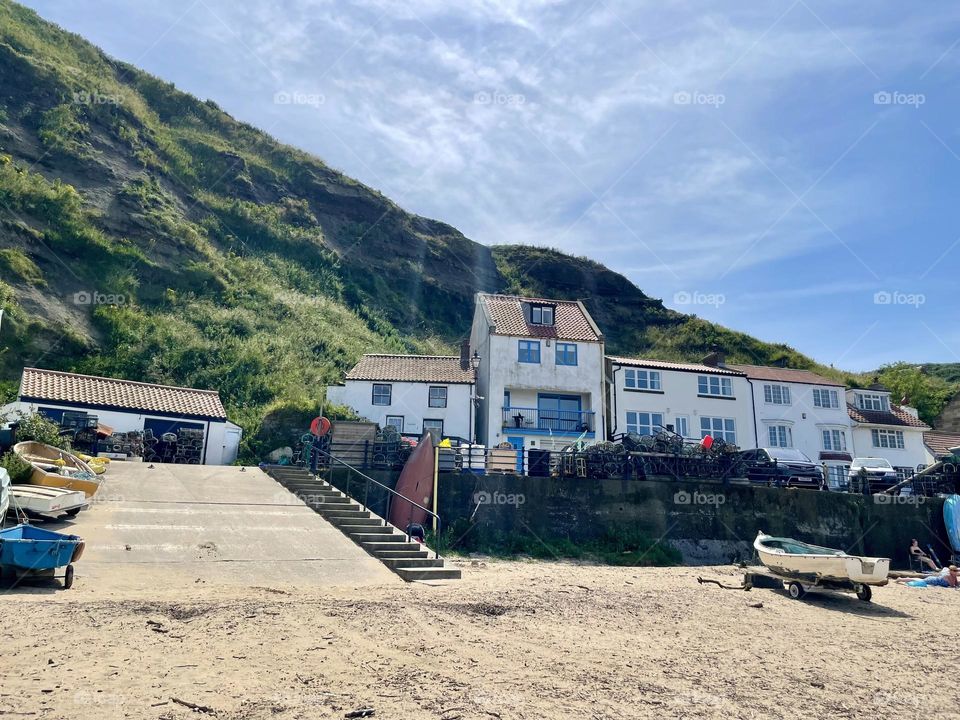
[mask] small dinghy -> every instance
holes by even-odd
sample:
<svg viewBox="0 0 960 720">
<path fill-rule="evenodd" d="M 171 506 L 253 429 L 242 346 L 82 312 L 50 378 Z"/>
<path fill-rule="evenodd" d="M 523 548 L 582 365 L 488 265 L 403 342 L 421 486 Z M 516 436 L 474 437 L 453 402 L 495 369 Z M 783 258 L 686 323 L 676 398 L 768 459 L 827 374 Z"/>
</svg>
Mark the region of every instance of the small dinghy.
<svg viewBox="0 0 960 720">
<path fill-rule="evenodd" d="M 886 558 L 871 558 L 850 555 L 840 550 L 816 546 L 793 539 L 768 536 L 760 532 L 753 545 L 762 563 L 770 570 L 776 574 L 816 583 L 825 581 L 863 585 L 887 585 L 890 560 Z"/>
<path fill-rule="evenodd" d="M 28 485 L 12 485 L 10 489 L 11 507 L 31 517 L 55 517 L 65 514 L 70 517 L 74 517 L 82 510 L 89 506 L 85 493 L 80 490 L 72 490 L 61 488 L 26 484 Z"/>
<path fill-rule="evenodd" d="M 29 484 L 52 487 L 83 491 L 88 498 L 96 494 L 100 484 L 100 479 L 87 464 L 71 453 L 49 445 L 34 441 L 25 441 L 16 444 L 13 449 L 18 456 L 33 466 L 33 472 L 29 480 Z"/>
</svg>

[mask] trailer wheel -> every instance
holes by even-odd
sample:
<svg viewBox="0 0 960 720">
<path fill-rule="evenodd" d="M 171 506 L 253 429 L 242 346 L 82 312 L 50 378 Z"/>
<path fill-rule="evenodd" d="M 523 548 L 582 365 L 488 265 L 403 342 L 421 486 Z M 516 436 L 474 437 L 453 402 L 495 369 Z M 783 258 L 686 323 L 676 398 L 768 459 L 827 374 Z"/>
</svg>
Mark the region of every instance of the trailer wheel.
<svg viewBox="0 0 960 720">
<path fill-rule="evenodd" d="M 796 599 L 800 599 L 807 593 L 803 587 L 798 581 L 793 581 L 789 583 L 788 592 L 791 598 Z"/>
<path fill-rule="evenodd" d="M 69 589 L 72 587 L 74 580 L 74 567 L 72 564 L 68 564 L 65 571 L 65 574 L 63 583 L 64 589 Z"/>
<path fill-rule="evenodd" d="M 79 513 L 82 508 L 78 507 L 79 508 L 74 508 L 67 511 L 65 512 L 66 516 L 71 517 L 76 517 Z"/>
<path fill-rule="evenodd" d="M 857 590 L 857 596 L 861 601 L 866 602 L 870 602 L 872 597 L 872 591 L 869 585 L 861 584 Z"/>
</svg>

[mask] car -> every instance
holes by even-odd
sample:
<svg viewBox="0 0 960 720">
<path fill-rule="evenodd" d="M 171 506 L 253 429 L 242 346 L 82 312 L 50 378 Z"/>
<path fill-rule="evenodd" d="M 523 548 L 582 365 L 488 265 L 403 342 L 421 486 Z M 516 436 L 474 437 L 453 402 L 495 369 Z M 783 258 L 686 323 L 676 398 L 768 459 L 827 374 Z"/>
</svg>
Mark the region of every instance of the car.
<svg viewBox="0 0 960 720">
<path fill-rule="evenodd" d="M 799 450 L 792 448 L 781 448 L 777 447 L 742 451 L 738 454 L 746 468 L 746 474 L 750 482 L 769 486 L 826 489 L 822 467 Z"/>
<path fill-rule="evenodd" d="M 858 493 L 875 493 L 882 492 L 896 485 L 902 478 L 893 467 L 889 461 L 884 458 L 870 457 L 857 457 L 852 462 L 848 474 L 848 478 L 851 492 Z"/>
</svg>

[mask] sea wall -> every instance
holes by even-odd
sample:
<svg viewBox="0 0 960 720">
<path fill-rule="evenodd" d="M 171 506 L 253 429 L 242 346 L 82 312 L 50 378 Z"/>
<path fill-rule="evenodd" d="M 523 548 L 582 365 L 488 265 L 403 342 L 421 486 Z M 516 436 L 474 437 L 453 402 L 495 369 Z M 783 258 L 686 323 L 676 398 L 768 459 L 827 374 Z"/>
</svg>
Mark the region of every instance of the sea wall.
<svg viewBox="0 0 960 720">
<path fill-rule="evenodd" d="M 492 541 L 512 535 L 530 538 L 547 545 L 563 540 L 584 542 L 610 535 L 639 536 L 666 543 L 680 551 L 687 564 L 723 564 L 753 557 L 752 543 L 758 531 L 795 538 L 864 555 L 891 557 L 896 568 L 907 568 L 907 549 L 913 537 L 932 545 L 942 560 L 950 556 L 942 517 L 942 500 L 934 498 L 895 498 L 732 484 L 645 480 L 544 478 L 450 473 L 438 476 L 439 514 L 445 526 L 456 530 L 457 548 L 464 551 L 481 550 Z M 372 510 L 382 512 L 387 493 L 373 485 L 368 497 Z M 397 473 L 383 471 L 370 474 L 381 483 L 394 487 Z M 362 501 L 364 484 L 354 476 L 349 492 Z M 334 484 L 345 489 L 349 470 L 334 473 Z"/>
</svg>

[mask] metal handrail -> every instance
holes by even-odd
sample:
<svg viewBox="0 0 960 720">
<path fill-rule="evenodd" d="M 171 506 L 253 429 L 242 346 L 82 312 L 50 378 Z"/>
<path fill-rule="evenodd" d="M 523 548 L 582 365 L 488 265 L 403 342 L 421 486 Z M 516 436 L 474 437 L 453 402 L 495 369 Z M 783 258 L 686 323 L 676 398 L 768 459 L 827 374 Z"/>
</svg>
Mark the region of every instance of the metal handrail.
<svg viewBox="0 0 960 720">
<path fill-rule="evenodd" d="M 441 530 L 441 520 L 438 514 L 401 494 L 384 484 L 367 475 L 352 465 L 329 453 L 314 446 L 311 453 L 311 473 L 316 474 L 317 469 L 315 460 L 317 455 L 323 455 L 356 473 L 366 481 L 365 486 L 364 501 L 362 505 L 365 510 L 369 511 L 368 503 L 369 487 L 370 482 L 389 492 L 384 519 L 385 525 L 389 525 L 390 503 L 393 496 L 397 497 L 413 506 L 425 512 L 435 520 L 435 534 L 438 547 Z M 434 547 L 435 559 L 440 559 L 439 548 Z M 409 543 L 411 535 L 404 529 L 403 531 Z M 349 477 L 347 484 L 349 490 Z"/>
</svg>

